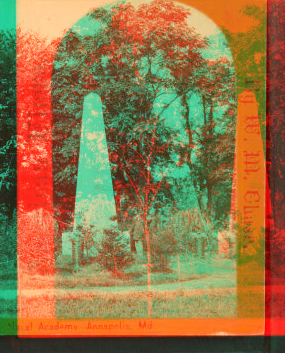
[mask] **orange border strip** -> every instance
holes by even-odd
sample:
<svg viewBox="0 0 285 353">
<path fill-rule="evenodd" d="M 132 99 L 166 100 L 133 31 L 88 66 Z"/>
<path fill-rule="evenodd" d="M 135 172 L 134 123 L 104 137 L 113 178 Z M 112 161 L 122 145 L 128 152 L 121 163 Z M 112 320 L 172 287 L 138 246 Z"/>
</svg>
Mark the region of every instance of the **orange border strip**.
<svg viewBox="0 0 285 353">
<path fill-rule="evenodd" d="M 77 337 L 100 336 L 98 337 L 121 336 L 129 337 L 134 336 L 183 336 L 224 335 L 241 335 L 245 336 L 252 335 L 263 335 L 264 331 L 265 323 L 264 319 L 198 319 L 153 319 L 119 320 L 80 320 L 30 319 L 19 319 L 18 324 L 19 336 L 32 337 L 68 336 Z M 60 328 L 61 324 L 65 327 Z"/>
</svg>

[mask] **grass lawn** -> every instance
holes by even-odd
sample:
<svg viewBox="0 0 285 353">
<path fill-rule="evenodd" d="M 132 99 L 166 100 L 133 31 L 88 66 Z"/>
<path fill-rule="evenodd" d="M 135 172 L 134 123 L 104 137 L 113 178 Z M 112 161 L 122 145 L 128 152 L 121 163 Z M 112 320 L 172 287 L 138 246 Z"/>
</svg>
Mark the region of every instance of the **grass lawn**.
<svg viewBox="0 0 285 353">
<path fill-rule="evenodd" d="M 15 299 L 9 300 L 11 299 L 4 299 L 0 298 L 0 315 L 1 319 L 11 317 L 17 317 L 17 300 Z"/>
<path fill-rule="evenodd" d="M 1 280 L 0 278 L 0 291 L 3 290 L 11 289 L 11 290 L 15 289 L 16 291 L 17 287 L 17 279 L 7 279 Z"/>
<path fill-rule="evenodd" d="M 178 295 L 169 299 L 154 295 L 152 299 L 152 318 L 219 318 L 232 317 L 236 316 L 236 296 L 230 291 L 223 290 L 219 293 L 211 294 L 204 294 L 197 296 L 190 296 L 183 294 Z M 125 318 L 144 318 L 148 317 L 148 305 L 147 298 L 103 298 L 94 296 L 92 299 L 62 299 L 56 300 L 56 314 L 59 319 L 86 318 L 124 319 Z"/>
<path fill-rule="evenodd" d="M 94 287 L 128 286 L 133 285 L 147 285 L 147 270 L 145 264 L 146 262 L 144 258 L 138 258 L 134 264 L 126 270 L 117 279 L 114 274 L 100 268 L 94 264 L 81 268 L 77 274 L 67 271 L 56 274 L 56 288 L 76 288 L 78 289 Z M 235 276 L 235 264 L 233 260 L 216 257 L 211 258 L 199 259 L 193 257 L 179 256 L 179 268 L 178 265 L 178 256 L 171 258 L 170 271 L 162 272 L 152 272 L 151 277 L 152 284 L 176 283 L 180 280 L 182 282 L 206 278 L 211 276 L 216 277 Z"/>
<path fill-rule="evenodd" d="M 10 269 L 6 270 L 8 269 L 2 267 L 0 270 L 0 290 L 11 289 L 17 289 L 17 269 L 14 268 Z"/>
<path fill-rule="evenodd" d="M 204 318 L 235 317 L 237 306 L 235 288 L 214 288 L 210 285 L 218 280 L 222 281 L 224 277 L 236 279 L 235 266 L 235 261 L 217 257 L 201 259 L 180 256 L 178 265 L 178 257 L 174 256 L 171 262 L 170 271 L 164 272 L 151 272 L 151 285 L 155 290 L 152 294 L 152 318 L 193 318 L 197 317 Z M 56 289 L 71 289 L 78 290 L 78 295 L 75 291 L 69 298 L 61 297 L 56 298 L 56 314 L 58 318 L 144 318 L 148 317 L 147 278 L 145 259 L 139 257 L 133 265 L 124 271 L 124 275 L 117 279 L 114 274 L 104 270 L 93 264 L 80 269 L 78 274 L 65 272 L 56 275 Z M 90 290 L 87 299 L 79 290 Z M 136 291 L 136 286 L 145 286 L 144 291 L 140 292 Z M 102 287 L 114 287 L 108 292 L 102 292 Z M 195 281 L 197 289 L 193 291 L 191 286 Z M 180 268 L 180 279 L 182 291 L 179 290 L 179 272 Z M 124 286 L 129 286 L 123 291 L 119 290 Z M 119 291 L 116 297 L 116 283 Z M 91 288 L 100 287 L 97 292 Z M 189 285 L 183 287 L 184 283 Z M 201 283 L 197 287 L 197 282 Z"/>
</svg>

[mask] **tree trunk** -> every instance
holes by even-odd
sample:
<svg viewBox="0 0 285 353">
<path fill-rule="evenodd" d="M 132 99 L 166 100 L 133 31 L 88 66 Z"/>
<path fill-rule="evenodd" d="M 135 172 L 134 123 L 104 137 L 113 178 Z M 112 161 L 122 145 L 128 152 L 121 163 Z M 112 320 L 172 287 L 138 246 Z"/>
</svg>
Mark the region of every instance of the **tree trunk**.
<svg viewBox="0 0 285 353">
<path fill-rule="evenodd" d="M 198 193 L 196 190 L 196 193 L 198 204 L 200 210 L 202 210 L 202 203 L 201 205 L 202 199 L 201 192 Z"/>
<path fill-rule="evenodd" d="M 209 214 L 211 214 L 212 206 L 212 189 L 209 185 L 207 181 L 207 195 L 208 199 L 207 203 L 207 207 Z"/>
<path fill-rule="evenodd" d="M 116 213 L 117 219 L 118 229 L 122 231 L 122 223 L 121 206 L 121 194 L 119 190 L 116 190 L 116 196 L 114 197 L 115 201 Z M 123 180 L 124 178 L 124 174 L 120 171 L 119 171 L 117 176 L 118 178 Z"/>
<path fill-rule="evenodd" d="M 206 109 L 206 101 L 204 95 L 202 98 L 203 105 L 204 119 L 204 126 L 205 128 L 207 124 Z"/>
<path fill-rule="evenodd" d="M 210 109 L 208 123 L 208 139 L 209 145 L 208 149 L 212 150 L 211 149 L 213 148 L 212 143 L 213 139 L 213 135 L 214 131 L 213 130 L 213 103 L 214 102 L 210 101 Z M 210 182 L 209 177 L 207 174 L 206 186 L 207 184 L 208 198 L 207 207 L 209 215 L 213 214 L 212 213 L 212 185 L 210 185 Z"/>
<path fill-rule="evenodd" d="M 135 242 L 133 235 L 134 237 L 134 231 L 135 227 L 133 227 L 130 232 L 130 248 L 132 253 L 137 253 Z"/>
<path fill-rule="evenodd" d="M 143 246 L 143 253 L 145 253 L 146 255 L 147 251 L 147 242 L 145 238 L 145 236 L 142 240 Z"/>
<path fill-rule="evenodd" d="M 7 214 L 5 217 L 5 234 L 4 238 L 5 244 L 8 244 L 9 234 L 9 219 Z"/>
<path fill-rule="evenodd" d="M 202 258 L 202 238 L 197 238 L 197 254 L 198 258 Z"/>
<path fill-rule="evenodd" d="M 211 99 L 210 101 L 210 105 L 209 120 L 210 132 L 212 135 L 213 131 L 213 103 Z"/>
<path fill-rule="evenodd" d="M 79 259 L 79 263 L 81 263 L 82 262 L 84 258 L 84 253 L 85 243 L 82 239 L 79 246 L 79 257 L 78 255 Z"/>
<path fill-rule="evenodd" d="M 75 262 L 76 262 L 76 247 L 75 242 L 76 241 L 72 240 L 72 261 Z"/>
<path fill-rule="evenodd" d="M 192 151 L 193 139 L 190 122 L 190 118 L 189 113 L 190 115 L 190 111 L 189 102 L 188 104 L 186 93 L 184 93 L 181 98 L 182 104 L 185 110 L 185 116 L 186 132 L 188 136 L 188 152 L 186 160 L 186 162 L 191 172 L 192 168 L 192 164 L 191 157 Z"/>
<path fill-rule="evenodd" d="M 149 237 L 148 224 L 146 214 L 144 216 L 144 226 L 147 249 L 147 269 L 148 287 L 148 316 L 151 317 L 152 307 L 151 288 L 151 258 L 150 241 Z"/>
</svg>

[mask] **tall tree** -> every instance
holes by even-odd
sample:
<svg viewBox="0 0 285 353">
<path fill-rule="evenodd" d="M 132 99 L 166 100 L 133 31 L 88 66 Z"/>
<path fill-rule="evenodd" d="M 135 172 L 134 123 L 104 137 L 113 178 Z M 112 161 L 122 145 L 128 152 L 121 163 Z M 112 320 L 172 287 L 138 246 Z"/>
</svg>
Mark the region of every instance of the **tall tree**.
<svg viewBox="0 0 285 353">
<path fill-rule="evenodd" d="M 17 193 L 17 187 L 16 183 L 17 179 L 16 172 L 16 151 L 17 147 L 16 130 L 16 34 L 14 30 L 1 30 L 0 33 L 0 137 L 0 186 L 1 212 L 5 218 L 5 228 L 4 226 L 5 239 L 8 235 L 8 227 L 9 221 L 11 221 L 16 210 L 17 201 L 16 197 Z"/>
<path fill-rule="evenodd" d="M 62 200 L 68 191 L 74 190 L 77 169 L 82 99 L 89 90 L 93 90 L 100 94 L 104 109 L 104 115 L 114 187 L 117 211 L 121 209 L 122 195 L 128 195 L 131 205 L 133 192 L 124 173 L 123 166 L 137 154 L 128 146 L 135 146 L 139 153 L 141 147 L 139 130 L 156 117 L 162 119 L 163 112 L 183 93 L 187 94 L 195 73 L 195 68 L 201 57 L 200 51 L 205 47 L 204 41 L 185 23 L 189 12 L 184 8 L 171 2 L 156 1 L 136 7 L 130 4 L 118 4 L 96 9 L 89 14 L 89 18 L 101 23 L 94 35 L 82 36 L 71 30 L 60 45 L 54 66 L 53 81 L 55 148 L 54 158 L 55 172 L 56 189 L 55 200 Z M 160 96 L 168 96 L 172 94 L 171 100 L 160 107 L 156 103 Z M 185 154 L 182 147 L 176 149 L 176 154 Z M 170 129 L 165 126 L 163 136 L 170 133 Z M 122 221 L 123 212 L 118 211 L 118 220 Z M 69 86 L 70 90 L 60 88 L 65 83 Z M 157 142 L 163 144 L 164 137 Z M 165 154 L 165 160 L 170 158 Z M 66 184 L 70 185 L 64 190 Z M 72 128 L 66 128 L 72 124 Z"/>
<path fill-rule="evenodd" d="M 229 213 L 230 206 L 231 185 L 233 166 L 233 158 L 235 151 L 235 120 L 236 106 L 235 79 L 233 69 L 227 59 L 221 59 L 213 61 L 208 60 L 207 71 L 202 77 L 199 85 L 203 111 L 203 125 L 198 140 L 197 156 L 195 176 L 195 184 L 198 188 L 200 192 L 204 190 L 207 195 L 207 210 L 208 214 L 213 220 L 223 218 Z M 223 198 L 224 206 L 216 201 Z M 217 218 L 214 214 L 217 213 Z M 223 211 L 225 213 L 222 217 Z"/>
</svg>

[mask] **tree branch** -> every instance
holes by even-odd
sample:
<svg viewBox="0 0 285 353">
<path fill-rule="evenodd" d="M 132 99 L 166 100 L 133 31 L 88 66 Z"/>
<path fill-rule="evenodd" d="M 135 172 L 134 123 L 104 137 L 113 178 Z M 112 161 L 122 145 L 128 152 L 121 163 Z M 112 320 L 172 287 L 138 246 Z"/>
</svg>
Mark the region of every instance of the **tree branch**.
<svg viewBox="0 0 285 353">
<path fill-rule="evenodd" d="M 141 197 L 140 198 L 139 193 L 131 178 L 130 178 L 125 169 L 124 167 L 124 172 L 129 180 L 131 184 L 135 191 L 136 195 L 137 196 L 139 201 L 141 204 L 142 208 L 144 207 Z"/>
<path fill-rule="evenodd" d="M 161 184 L 163 180 L 164 175 L 162 173 L 162 177 L 159 183 L 157 189 L 156 187 L 154 195 L 149 206 L 150 209 L 154 201 L 158 191 L 160 189 L 161 185 Z M 168 169 L 167 167 L 167 169 L 166 172 Z"/>
<path fill-rule="evenodd" d="M 131 148 L 133 151 L 137 153 L 144 163 L 146 163 L 146 162 L 140 153 L 131 146 L 132 145 L 127 144 L 127 146 Z"/>
</svg>

